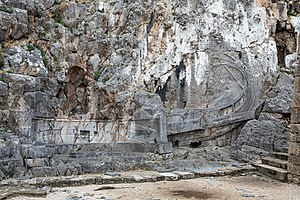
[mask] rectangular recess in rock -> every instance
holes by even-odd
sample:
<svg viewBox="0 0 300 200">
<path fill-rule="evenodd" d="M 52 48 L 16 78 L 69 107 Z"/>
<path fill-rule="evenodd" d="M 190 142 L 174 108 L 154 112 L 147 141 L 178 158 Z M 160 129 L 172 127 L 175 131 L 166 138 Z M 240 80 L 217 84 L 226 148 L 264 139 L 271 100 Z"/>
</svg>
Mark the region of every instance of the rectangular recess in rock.
<svg viewBox="0 0 300 200">
<path fill-rule="evenodd" d="M 84 141 L 89 142 L 90 140 L 90 131 L 88 130 L 80 130 L 80 139 Z"/>
</svg>

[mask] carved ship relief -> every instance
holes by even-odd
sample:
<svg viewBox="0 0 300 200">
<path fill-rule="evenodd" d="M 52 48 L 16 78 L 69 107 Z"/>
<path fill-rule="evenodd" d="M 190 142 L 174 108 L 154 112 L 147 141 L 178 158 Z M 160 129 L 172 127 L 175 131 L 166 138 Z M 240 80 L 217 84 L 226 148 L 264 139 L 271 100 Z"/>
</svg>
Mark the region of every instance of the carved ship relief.
<svg viewBox="0 0 300 200">
<path fill-rule="evenodd" d="M 220 145 L 228 145 L 236 139 L 239 130 L 237 129 L 246 121 L 255 118 L 255 111 L 257 107 L 257 99 L 253 82 L 250 75 L 245 69 L 248 69 L 242 61 L 227 54 L 224 54 L 220 56 L 212 56 L 211 70 L 214 71 L 220 70 L 223 74 L 227 73 L 226 80 L 218 80 L 214 79 L 214 82 L 209 84 L 215 84 L 221 88 L 220 93 L 214 96 L 215 98 L 208 104 L 206 109 L 193 109 L 181 110 L 179 115 L 178 111 L 172 112 L 168 117 L 168 139 L 172 142 L 174 146 L 185 146 L 217 144 Z"/>
</svg>

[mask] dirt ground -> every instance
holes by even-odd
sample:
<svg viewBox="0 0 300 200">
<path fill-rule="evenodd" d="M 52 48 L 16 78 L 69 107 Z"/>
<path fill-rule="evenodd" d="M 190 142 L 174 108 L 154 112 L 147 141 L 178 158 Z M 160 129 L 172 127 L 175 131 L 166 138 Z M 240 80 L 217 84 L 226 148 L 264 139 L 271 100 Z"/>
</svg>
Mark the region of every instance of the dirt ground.
<svg viewBox="0 0 300 200">
<path fill-rule="evenodd" d="M 11 198 L 14 200 L 35 200 L 39 199 L 56 200 L 63 200 L 112 199 L 133 200 L 137 199 L 152 200 L 194 199 L 219 200 L 257 199 L 268 200 L 300 200 L 300 186 L 279 182 L 263 176 L 253 174 L 248 176 L 226 177 L 210 177 L 187 180 L 173 181 L 168 181 L 149 183 L 118 184 L 106 185 L 92 185 L 80 187 L 58 188 L 53 188 L 46 198 L 20 197 Z"/>
</svg>

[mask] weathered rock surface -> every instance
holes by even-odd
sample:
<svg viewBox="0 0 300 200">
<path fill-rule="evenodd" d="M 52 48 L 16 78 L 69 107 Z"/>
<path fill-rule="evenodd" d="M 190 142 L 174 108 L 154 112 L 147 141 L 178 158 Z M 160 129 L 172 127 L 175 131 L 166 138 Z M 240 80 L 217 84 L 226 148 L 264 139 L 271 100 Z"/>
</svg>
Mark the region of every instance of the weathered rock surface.
<svg viewBox="0 0 300 200">
<path fill-rule="evenodd" d="M 293 79 L 292 75 L 289 75 L 285 73 L 281 73 L 283 74 L 280 74 L 276 86 L 271 88 L 269 92 L 267 93 L 267 97 L 268 97 L 265 103 L 263 110 L 265 112 L 271 113 L 275 113 L 290 114 L 291 112 L 292 95 L 293 89 Z"/>
<path fill-rule="evenodd" d="M 0 153 L 1 157 L 0 164 L 0 180 L 9 178 L 10 177 L 15 176 L 17 177 L 21 175 L 24 171 L 23 159 L 22 159 L 20 151 L 20 147 L 21 145 L 19 139 L 10 132 L 9 132 L 1 127 L 0 128 L 0 144 L 1 142 L 0 149 Z"/>
<path fill-rule="evenodd" d="M 25 36 L 29 33 L 29 27 L 30 25 L 28 19 L 28 15 L 27 10 L 18 9 L 4 4 L 0 1 L 0 19 L 2 27 L 0 31 L 0 42 L 10 39 L 10 38 L 15 39 L 19 39 Z"/>
<path fill-rule="evenodd" d="M 269 152 L 276 151 L 281 151 L 287 147 L 288 147 L 289 134 L 286 130 L 284 126 L 278 121 L 272 120 L 251 120 L 245 125 L 241 131 L 239 136 L 232 146 L 235 158 L 246 161 L 253 160 L 260 158 L 260 156 L 266 156 Z M 256 149 L 261 149 L 261 153 Z"/>
<path fill-rule="evenodd" d="M 8 55 L 4 60 L 3 66 L 2 68 L 7 71 L 12 72 L 19 74 L 34 76 L 36 77 L 37 76 L 42 78 L 47 76 L 48 72 L 48 71 L 44 64 L 42 54 L 40 50 L 35 47 L 31 45 L 26 45 L 22 47 L 18 46 L 14 46 L 8 49 L 6 53 Z"/>
<path fill-rule="evenodd" d="M 286 143 L 286 135 L 289 122 L 292 87 L 291 73 L 297 49 L 295 31 L 291 23 L 292 15 L 299 13 L 299 1 L 224 1 L 220 0 L 206 1 L 170 1 L 166 0 L 160 1 L 90 1 L 18 0 L 14 1 L 0 0 L 0 18 L 3 26 L 0 32 L 0 113 L 1 125 L 12 130 L 23 147 L 44 148 L 48 145 L 59 147 L 66 145 L 66 152 L 72 150 L 72 145 L 83 144 L 128 143 L 138 149 L 146 145 L 149 151 L 165 154 L 171 151 L 170 141 L 176 146 L 185 146 L 198 147 L 212 145 L 227 146 L 233 144 L 243 153 L 243 144 L 263 151 L 282 148 Z M 28 158 L 28 165 L 32 166 L 32 175 L 53 174 L 69 174 L 92 171 L 96 165 L 92 164 L 73 162 L 69 165 L 62 165 L 59 161 L 55 170 L 49 168 L 50 159 L 61 153 L 51 150 L 48 156 Z M 119 160 L 120 168 L 131 168 L 125 164 L 127 160 L 121 156 Z M 42 163 L 46 163 L 45 167 L 39 168 Z M 139 143 L 137 148 L 132 143 Z M 262 141 L 272 138 L 270 142 Z"/>
</svg>

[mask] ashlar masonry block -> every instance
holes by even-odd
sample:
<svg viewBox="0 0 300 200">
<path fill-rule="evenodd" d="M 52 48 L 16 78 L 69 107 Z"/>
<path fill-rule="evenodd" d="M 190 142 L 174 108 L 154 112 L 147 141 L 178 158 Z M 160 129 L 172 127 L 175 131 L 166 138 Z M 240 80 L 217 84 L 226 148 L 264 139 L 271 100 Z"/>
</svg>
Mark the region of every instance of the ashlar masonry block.
<svg viewBox="0 0 300 200">
<path fill-rule="evenodd" d="M 290 164 L 291 164 L 295 165 L 300 166 L 300 158 L 299 157 L 290 155 L 289 158 L 289 160 L 288 160 Z"/>
<path fill-rule="evenodd" d="M 300 160 L 300 145 L 299 143 L 291 142 L 290 142 L 289 147 L 289 153 L 290 155 L 299 157 Z"/>
<path fill-rule="evenodd" d="M 300 124 L 292 124 L 291 127 L 291 129 L 290 129 L 292 133 L 297 134 L 295 135 L 300 135 Z"/>
<path fill-rule="evenodd" d="M 300 166 L 293 164 L 289 163 L 288 166 L 288 171 L 290 174 L 300 176 Z"/>
<path fill-rule="evenodd" d="M 294 77 L 300 77 L 300 66 L 299 68 L 300 65 L 298 61 L 297 64 L 294 70 Z"/>
<path fill-rule="evenodd" d="M 290 136 L 290 140 L 288 141 L 300 144 L 300 134 L 299 133 L 295 133 L 291 132 Z"/>
<path fill-rule="evenodd" d="M 300 93 L 294 93 L 293 99 L 292 102 L 292 108 L 296 109 L 300 109 Z"/>
<path fill-rule="evenodd" d="M 300 76 L 298 76 L 294 78 L 294 93 L 300 93 Z"/>
<path fill-rule="evenodd" d="M 291 123 L 296 124 L 300 124 L 300 109 L 294 108 L 292 108 L 291 111 L 292 115 L 291 116 Z"/>
</svg>

